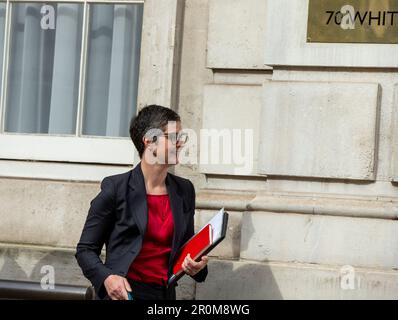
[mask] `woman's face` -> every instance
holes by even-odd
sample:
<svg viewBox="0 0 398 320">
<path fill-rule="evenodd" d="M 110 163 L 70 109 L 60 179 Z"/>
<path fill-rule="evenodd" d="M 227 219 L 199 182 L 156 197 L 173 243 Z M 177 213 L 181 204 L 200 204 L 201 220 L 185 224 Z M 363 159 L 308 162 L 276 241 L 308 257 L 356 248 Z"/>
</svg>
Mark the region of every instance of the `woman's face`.
<svg viewBox="0 0 398 320">
<path fill-rule="evenodd" d="M 167 126 L 163 129 L 163 134 L 158 136 L 155 142 L 150 142 L 147 147 L 146 153 L 149 155 L 147 159 L 149 163 L 164 164 L 173 165 L 178 164 L 178 155 L 180 150 L 183 144 L 175 139 L 182 130 L 181 121 L 175 122 L 169 122 Z"/>
</svg>

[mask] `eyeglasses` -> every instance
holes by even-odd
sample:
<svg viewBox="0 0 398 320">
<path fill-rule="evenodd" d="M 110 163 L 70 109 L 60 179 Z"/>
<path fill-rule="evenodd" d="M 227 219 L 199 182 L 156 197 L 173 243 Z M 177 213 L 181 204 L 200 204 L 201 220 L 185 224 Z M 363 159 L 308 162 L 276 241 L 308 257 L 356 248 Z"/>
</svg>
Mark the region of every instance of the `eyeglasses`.
<svg viewBox="0 0 398 320">
<path fill-rule="evenodd" d="M 171 133 L 164 133 L 163 136 L 164 136 L 170 140 L 172 144 L 176 144 L 177 142 L 183 144 L 187 142 L 188 140 L 188 135 L 186 132 L 182 132 L 176 133 L 178 132 L 175 132 Z"/>
</svg>

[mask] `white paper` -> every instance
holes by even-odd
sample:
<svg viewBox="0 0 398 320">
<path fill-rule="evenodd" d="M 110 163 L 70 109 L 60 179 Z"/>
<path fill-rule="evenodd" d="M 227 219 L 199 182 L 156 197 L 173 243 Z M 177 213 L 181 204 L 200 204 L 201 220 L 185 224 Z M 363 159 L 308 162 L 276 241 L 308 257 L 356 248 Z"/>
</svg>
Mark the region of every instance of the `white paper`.
<svg viewBox="0 0 398 320">
<path fill-rule="evenodd" d="M 224 208 L 222 208 L 201 230 L 208 224 L 211 224 L 213 233 L 212 240 L 213 243 L 220 239 L 222 235 L 223 218 L 224 212 Z"/>
</svg>

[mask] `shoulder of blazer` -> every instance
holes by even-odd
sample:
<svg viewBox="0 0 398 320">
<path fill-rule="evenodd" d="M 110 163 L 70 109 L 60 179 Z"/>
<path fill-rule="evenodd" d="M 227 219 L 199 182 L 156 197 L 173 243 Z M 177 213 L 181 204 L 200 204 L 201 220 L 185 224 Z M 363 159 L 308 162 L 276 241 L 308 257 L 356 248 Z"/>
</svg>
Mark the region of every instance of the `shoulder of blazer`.
<svg viewBox="0 0 398 320">
<path fill-rule="evenodd" d="M 169 178 L 174 181 L 178 188 L 184 193 L 187 191 L 191 192 L 194 187 L 191 181 L 188 179 L 175 175 L 171 173 L 168 173 Z"/>
<path fill-rule="evenodd" d="M 116 189 L 117 189 L 122 185 L 126 184 L 131 176 L 132 170 L 130 170 L 126 172 L 125 173 L 117 174 L 105 177 L 103 180 L 108 180 L 112 181 L 113 184 Z"/>
<path fill-rule="evenodd" d="M 119 174 L 117 174 L 105 177 L 108 179 L 110 179 L 115 182 L 121 181 L 128 180 L 131 174 L 132 170 L 129 170 L 129 171 Z"/>
<path fill-rule="evenodd" d="M 189 198 L 193 196 L 192 193 L 196 193 L 192 182 L 188 179 L 175 175 L 171 173 L 168 173 L 168 177 L 172 182 L 176 188 L 177 193 L 183 196 L 184 198 L 187 197 Z M 126 185 L 130 179 L 131 175 L 137 174 L 137 167 L 124 173 L 109 176 L 103 179 L 110 179 L 117 190 L 121 185 Z"/>
<path fill-rule="evenodd" d="M 182 197 L 184 205 L 184 210 L 191 212 L 195 209 L 195 190 L 192 182 L 188 179 L 180 177 L 170 173 L 168 173 L 168 176 L 169 180 L 173 182 L 177 189 L 176 192 Z"/>
</svg>

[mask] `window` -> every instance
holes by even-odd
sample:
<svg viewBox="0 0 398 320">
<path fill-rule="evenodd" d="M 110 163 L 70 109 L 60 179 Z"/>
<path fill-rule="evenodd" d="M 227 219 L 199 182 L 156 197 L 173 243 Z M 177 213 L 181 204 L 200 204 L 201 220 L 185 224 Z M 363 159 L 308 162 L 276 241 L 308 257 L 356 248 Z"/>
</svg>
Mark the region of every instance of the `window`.
<svg viewBox="0 0 398 320">
<path fill-rule="evenodd" d="M 0 2 L 0 70 L 2 70 L 3 62 L 3 57 L 4 39 L 4 31 L 5 25 L 6 7 L 6 3 L 2 2 Z M 2 83 L 2 78 L 0 75 L 0 88 Z"/>
<path fill-rule="evenodd" d="M 43 29 L 41 7 L 46 9 L 46 3 L 12 3 L 11 8 L 11 15 L 9 41 L 9 54 L 6 90 L 5 115 L 5 131 L 23 133 L 73 134 L 76 129 L 76 121 L 79 89 L 80 59 L 82 32 L 83 4 L 55 4 L 47 8 L 54 8 L 55 28 Z"/>
<path fill-rule="evenodd" d="M 90 17 L 87 68 L 85 109 L 83 127 L 83 134 L 107 136 L 126 136 L 128 132 L 128 121 L 133 115 L 137 101 L 139 55 L 140 55 L 141 32 L 133 32 L 129 30 L 141 30 L 142 20 L 142 6 L 114 5 L 102 5 L 94 4 L 90 13 Z"/>
<path fill-rule="evenodd" d="M 136 112 L 143 12 L 143 1 L 97 2 L 89 1 L 57 2 L 15 1 L 0 2 L 0 65 L 2 73 L 1 81 L 0 120 L 0 159 L 6 159 L 114 164 L 133 164 L 134 148 L 128 137 L 129 120 Z"/>
</svg>

